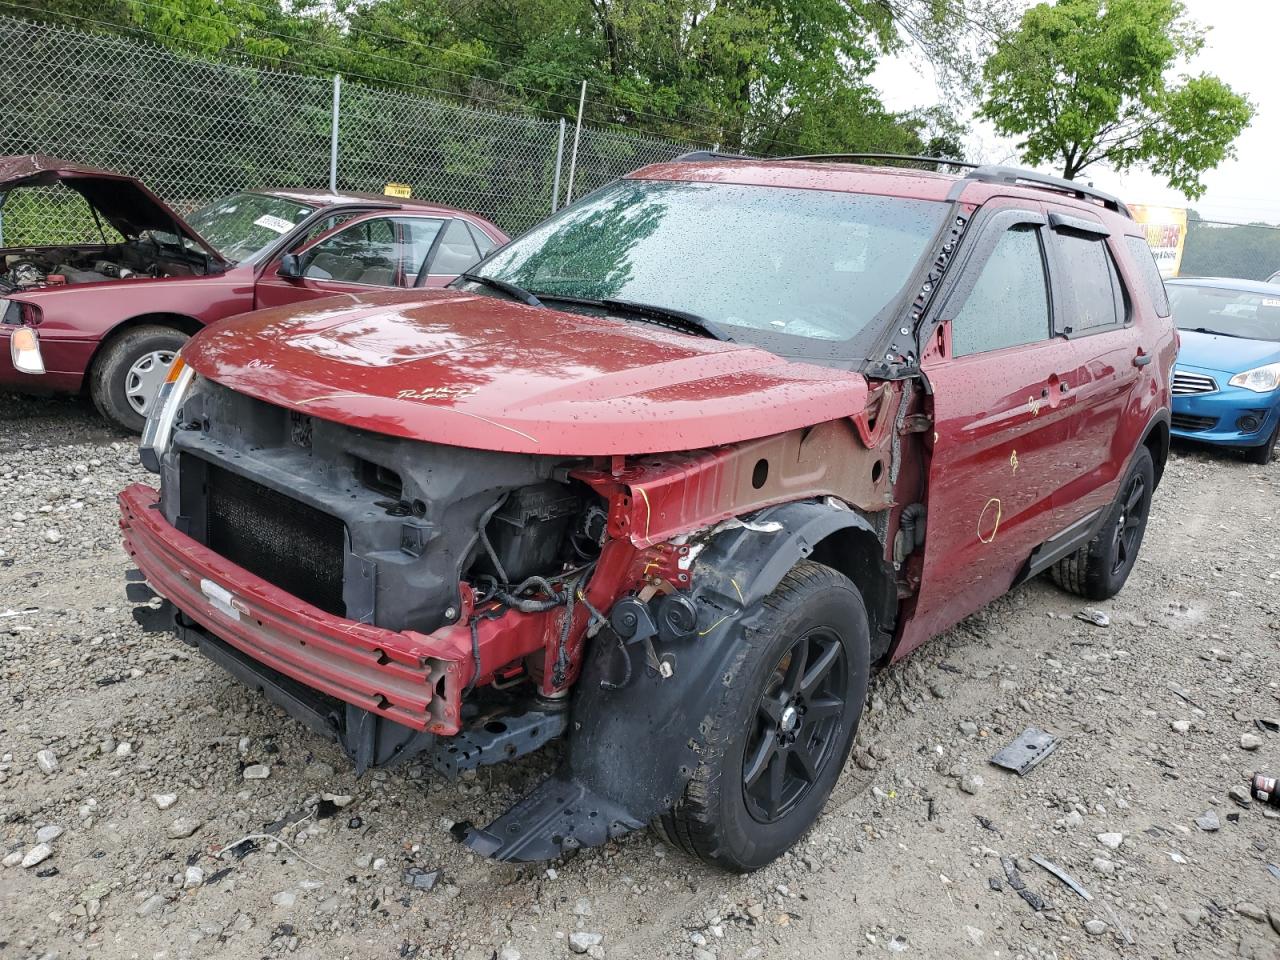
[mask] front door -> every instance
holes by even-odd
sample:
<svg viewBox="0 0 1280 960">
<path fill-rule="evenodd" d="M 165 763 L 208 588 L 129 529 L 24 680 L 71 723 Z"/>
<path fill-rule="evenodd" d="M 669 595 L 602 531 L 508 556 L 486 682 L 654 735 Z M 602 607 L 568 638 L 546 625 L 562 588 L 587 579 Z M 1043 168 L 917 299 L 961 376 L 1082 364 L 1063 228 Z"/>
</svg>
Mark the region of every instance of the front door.
<svg viewBox="0 0 1280 960">
<path fill-rule="evenodd" d="M 927 491 L 927 522 L 919 603 L 905 626 L 897 652 L 901 655 L 960 620 L 1007 590 L 1033 549 L 1054 533 L 1051 512 L 1071 431 L 1072 397 L 1063 387 L 1064 341 L 1053 336 L 1053 317 L 1059 303 L 1050 281 L 1047 218 L 1037 203 L 996 199 L 985 205 L 966 253 L 940 294 L 939 321 L 921 365 L 933 393 L 933 429 Z"/>
<path fill-rule="evenodd" d="M 291 251 L 297 256 L 300 276 L 287 277 L 280 274 L 280 259 L 265 266 L 256 286 L 256 308 L 276 306 L 344 294 L 368 292 L 377 288 L 411 287 L 442 226 L 440 218 L 375 216 L 356 219 L 324 234 L 313 235 Z"/>
</svg>

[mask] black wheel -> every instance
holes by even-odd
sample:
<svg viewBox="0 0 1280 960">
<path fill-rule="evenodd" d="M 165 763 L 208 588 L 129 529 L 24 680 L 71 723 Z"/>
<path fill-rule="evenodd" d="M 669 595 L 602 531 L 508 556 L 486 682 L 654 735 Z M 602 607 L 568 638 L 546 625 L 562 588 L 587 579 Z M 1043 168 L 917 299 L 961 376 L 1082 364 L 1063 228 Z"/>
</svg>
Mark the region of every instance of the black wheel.
<svg viewBox="0 0 1280 960">
<path fill-rule="evenodd" d="M 726 672 L 725 693 L 714 712 L 703 759 L 675 810 L 656 826 L 669 841 L 706 862 L 741 873 L 764 867 L 796 843 L 816 821 L 847 759 L 864 705 L 869 671 L 869 626 L 861 594 L 850 580 L 832 569 L 806 560 L 790 571 L 764 604 L 759 617 L 733 640 L 743 650 Z"/>
<path fill-rule="evenodd" d="M 178 351 L 189 337 L 173 327 L 147 325 L 129 329 L 110 340 L 95 360 L 89 379 L 89 391 L 96 408 L 109 423 L 128 432 L 141 433 L 152 401 L 170 369 Z"/>
<path fill-rule="evenodd" d="M 1052 570 L 1053 579 L 1062 588 L 1091 600 L 1104 600 L 1113 597 L 1124 585 L 1136 561 L 1145 532 L 1154 485 L 1154 467 L 1150 451 L 1144 446 L 1139 446 L 1101 529 L 1089 544 L 1057 563 Z"/>
<path fill-rule="evenodd" d="M 1280 423 L 1279 421 L 1267 442 L 1257 447 L 1247 448 L 1246 457 L 1250 462 L 1263 465 L 1269 464 L 1274 456 L 1280 436 Z"/>
</svg>

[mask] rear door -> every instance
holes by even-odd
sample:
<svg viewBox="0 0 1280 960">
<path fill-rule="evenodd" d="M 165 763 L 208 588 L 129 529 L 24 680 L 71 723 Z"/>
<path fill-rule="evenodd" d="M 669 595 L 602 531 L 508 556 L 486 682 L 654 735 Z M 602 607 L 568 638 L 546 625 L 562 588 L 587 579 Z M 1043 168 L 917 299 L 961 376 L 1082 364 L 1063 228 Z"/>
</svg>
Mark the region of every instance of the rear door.
<svg viewBox="0 0 1280 960">
<path fill-rule="evenodd" d="M 1050 209 L 1052 252 L 1058 263 L 1063 309 L 1055 321 L 1055 333 L 1061 338 L 1068 361 L 1062 372 L 1062 382 L 1073 401 L 1072 434 L 1062 464 L 1062 479 L 1056 512 L 1060 527 L 1105 507 L 1114 499 L 1117 483 L 1128 462 L 1135 440 L 1132 430 L 1120 429 L 1128 419 L 1138 419 L 1135 391 L 1141 381 L 1142 367 L 1153 359 L 1158 344 L 1142 342 L 1133 320 L 1133 301 L 1117 264 L 1125 259 L 1111 245 L 1123 242 L 1123 237 L 1112 238 L 1107 227 L 1091 213 Z"/>
<path fill-rule="evenodd" d="M 1070 439 L 1073 399 L 1063 387 L 1062 372 L 1070 366 L 1070 350 L 1053 333 L 1053 323 L 1063 306 L 1051 279 L 1048 219 L 1041 205 L 1032 201 L 997 198 L 983 205 L 961 259 L 950 272 L 940 296 L 937 326 L 921 363 L 933 395 L 934 424 L 928 473 L 927 526 L 919 601 L 898 648 L 902 654 L 971 613 L 1008 589 L 1032 550 L 1053 532 L 1052 508 L 1060 485 L 1060 466 Z"/>
<path fill-rule="evenodd" d="M 422 262 L 415 286 L 434 288 L 443 287 L 476 264 L 494 245 L 485 235 L 461 218 L 454 218 L 447 221 L 447 225 L 434 243 L 427 259 Z"/>
</svg>

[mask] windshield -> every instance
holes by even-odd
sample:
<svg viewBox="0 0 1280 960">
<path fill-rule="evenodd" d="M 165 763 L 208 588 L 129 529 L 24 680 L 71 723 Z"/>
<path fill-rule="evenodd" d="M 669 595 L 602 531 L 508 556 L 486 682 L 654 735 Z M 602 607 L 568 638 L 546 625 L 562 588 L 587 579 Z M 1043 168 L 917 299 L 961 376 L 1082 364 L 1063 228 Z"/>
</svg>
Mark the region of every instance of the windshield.
<svg viewBox="0 0 1280 960">
<path fill-rule="evenodd" d="M 1272 295 L 1206 286 L 1183 284 L 1168 284 L 1168 292 L 1174 318 L 1178 329 L 1192 331 L 1197 330 L 1256 340 L 1280 341 L 1280 289 Z"/>
<path fill-rule="evenodd" d="M 233 262 L 252 262 L 317 208 L 290 199 L 247 193 L 234 195 L 215 201 L 197 210 L 186 221 L 227 260 Z"/>
<path fill-rule="evenodd" d="M 947 210 L 944 203 L 859 194 L 732 184 L 624 180 L 596 192 L 490 257 L 473 272 L 515 284 L 558 307 L 556 296 L 640 303 L 695 315 L 724 330 L 736 340 L 748 340 L 787 355 L 860 357 L 848 344 L 896 299 Z"/>
</svg>

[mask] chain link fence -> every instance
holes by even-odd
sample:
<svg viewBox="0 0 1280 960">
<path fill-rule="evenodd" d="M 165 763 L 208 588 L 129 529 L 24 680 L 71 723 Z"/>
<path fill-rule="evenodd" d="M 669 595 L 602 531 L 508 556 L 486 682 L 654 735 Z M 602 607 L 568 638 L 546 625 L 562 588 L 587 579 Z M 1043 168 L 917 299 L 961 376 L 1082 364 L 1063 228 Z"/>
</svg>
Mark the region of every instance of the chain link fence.
<svg viewBox="0 0 1280 960">
<path fill-rule="evenodd" d="M 331 138 L 337 124 L 336 186 L 341 190 L 381 193 L 388 181 L 411 185 L 414 197 L 479 212 L 515 235 L 549 215 L 556 182 L 564 199 L 573 137 L 573 124 L 455 105 L 415 94 L 343 81 L 336 112 L 333 80 L 198 58 L 129 39 L 0 16 L 0 85 L 8 105 L 0 114 L 0 155 L 39 153 L 135 175 L 183 214 L 225 194 L 258 187 L 328 187 L 330 182 Z M 16 192 L 2 210 L 5 245 L 97 241 L 99 231 L 80 196 L 59 188 Z M 584 125 L 577 154 L 574 195 L 579 196 L 640 166 L 671 159 L 691 145 Z"/>
<path fill-rule="evenodd" d="M 1179 274 L 1184 277 L 1231 277 L 1265 281 L 1280 271 L 1280 227 L 1262 224 L 1244 225 L 1194 219 L 1189 219 Z"/>
</svg>

